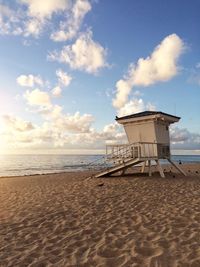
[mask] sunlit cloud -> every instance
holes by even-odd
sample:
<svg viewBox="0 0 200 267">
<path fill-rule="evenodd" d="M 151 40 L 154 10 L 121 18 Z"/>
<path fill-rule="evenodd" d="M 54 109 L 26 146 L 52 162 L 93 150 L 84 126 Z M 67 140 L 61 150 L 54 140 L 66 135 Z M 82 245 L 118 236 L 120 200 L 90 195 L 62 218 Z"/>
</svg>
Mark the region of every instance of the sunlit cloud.
<svg viewBox="0 0 200 267">
<path fill-rule="evenodd" d="M 43 1 L 39 0 L 19 0 L 21 3 L 27 5 L 29 15 L 33 17 L 38 17 L 42 19 L 48 17 L 48 18 L 52 16 L 52 14 L 57 12 L 67 10 L 65 9 L 69 8 L 70 1 L 68 0 L 47 0 Z"/>
<path fill-rule="evenodd" d="M 121 108 L 125 105 L 128 100 L 128 97 L 131 91 L 134 86 L 141 86 L 145 87 L 149 86 L 158 82 L 164 82 L 169 80 L 178 74 L 180 68 L 177 64 L 178 59 L 183 52 L 185 48 L 185 44 L 179 36 L 175 34 L 171 34 L 164 39 L 154 50 L 152 54 L 146 58 L 140 58 L 136 64 L 130 64 L 129 69 L 127 74 L 124 78 L 119 80 L 116 84 L 116 95 L 113 101 L 113 106 L 116 108 Z"/>
<path fill-rule="evenodd" d="M 51 92 L 54 97 L 60 97 L 62 93 L 62 89 L 58 86 L 55 86 L 52 90 Z"/>
<path fill-rule="evenodd" d="M 200 134 L 198 133 L 194 133 L 189 131 L 188 129 L 184 128 L 175 127 L 171 127 L 170 132 L 171 139 L 172 143 L 172 148 L 175 149 L 190 149 L 199 150 L 200 148 Z"/>
<path fill-rule="evenodd" d="M 60 22 L 59 29 L 51 34 L 51 39 L 55 41 L 66 41 L 71 39 L 74 38 L 79 30 L 83 20 L 85 16 L 91 9 L 91 5 L 89 1 L 87 0 L 76 0 L 78 1 L 74 1 L 74 4 L 69 13 L 68 17 L 64 20 Z"/>
<path fill-rule="evenodd" d="M 43 86 L 44 84 L 44 82 L 40 76 L 35 76 L 31 74 L 27 75 L 22 75 L 18 76 L 16 80 L 19 85 L 25 87 L 33 87 L 39 85 L 39 86 Z"/>
<path fill-rule="evenodd" d="M 2 139 L 10 148 L 21 148 L 34 149 L 38 148 L 43 149 L 60 147 L 64 149 L 80 149 L 84 148 L 91 149 L 103 148 L 106 143 L 126 140 L 125 134 L 122 128 L 117 122 L 105 126 L 102 131 L 98 131 L 93 128 L 94 118 L 91 114 L 80 114 L 80 112 L 76 112 L 73 114 L 67 114 L 63 113 L 63 107 L 56 105 L 48 109 L 48 112 L 41 114 L 44 119 L 42 125 L 34 125 L 30 122 L 24 121 L 23 119 L 8 115 L 4 115 L 5 130 L 0 134 Z"/>
<path fill-rule="evenodd" d="M 0 2 L 0 34 L 3 35 L 8 35 L 10 34 L 15 35 L 19 35 L 23 33 L 23 29 L 21 24 L 21 20 L 23 17 L 21 11 L 11 9 L 8 5 L 2 4 Z"/>
<path fill-rule="evenodd" d="M 91 125 L 94 121 L 94 117 L 90 114 L 84 114 L 82 115 L 78 112 L 74 113 L 73 115 L 67 114 L 66 115 L 62 113 L 61 114 L 61 110 L 53 109 L 53 113 L 48 114 L 51 118 L 53 124 L 56 129 L 59 129 L 63 131 L 74 132 L 89 132 L 91 127 Z"/>
<path fill-rule="evenodd" d="M 152 111 L 156 110 L 156 106 L 149 102 L 146 104 L 143 100 L 142 98 L 133 98 L 133 99 L 126 103 L 123 107 L 118 110 L 118 116 L 123 116 L 132 114 L 141 112 L 146 110 L 150 110 Z"/>
<path fill-rule="evenodd" d="M 55 51 L 50 53 L 48 57 L 51 60 L 56 61 L 67 64 L 73 69 L 81 70 L 90 73 L 97 73 L 99 70 L 108 65 L 106 61 L 106 49 L 102 47 L 99 43 L 95 42 L 92 38 L 92 31 L 90 30 L 86 32 L 81 34 L 74 44 L 70 45 L 64 46 L 61 51 Z"/>
<path fill-rule="evenodd" d="M 21 132 L 33 130 L 34 128 L 33 124 L 31 122 L 25 121 L 20 118 L 10 115 L 4 115 L 3 117 L 3 121 L 5 125 L 5 127 L 10 129 L 13 130 Z"/>
<path fill-rule="evenodd" d="M 81 26 L 83 20 L 85 16 L 91 9 L 91 3 L 87 0 L 47 0 L 43 1 L 37 0 L 19 0 L 15 9 L 5 1 L 5 3 L 0 4 L 0 34 L 7 35 L 22 35 L 25 37 L 33 37 L 38 38 L 46 29 L 50 30 L 50 38 L 55 41 L 65 41 L 69 39 L 74 38 L 77 34 Z M 59 25 L 54 25 L 54 28 L 59 28 L 52 30 L 52 20 L 56 15 Z"/>
<path fill-rule="evenodd" d="M 60 86 L 64 86 L 66 87 L 71 83 L 72 77 L 68 74 L 62 70 L 60 69 L 59 68 L 56 72 L 56 76 L 58 77 L 58 84 L 59 82 Z"/>
<path fill-rule="evenodd" d="M 35 89 L 31 91 L 27 90 L 25 94 L 24 93 L 24 98 L 26 99 L 28 104 L 32 106 L 39 106 L 50 107 L 51 105 L 51 101 L 50 97 L 48 93 L 39 89 Z"/>
<path fill-rule="evenodd" d="M 62 91 L 63 87 L 66 87 L 70 85 L 72 78 L 71 76 L 62 70 L 61 69 L 57 69 L 59 70 L 56 70 L 56 75 L 58 80 L 57 84 L 51 91 L 52 96 L 55 97 L 60 97 L 62 95 Z"/>
<path fill-rule="evenodd" d="M 44 21 L 40 21 L 40 20 L 36 18 L 31 18 L 33 19 L 30 19 L 26 21 L 25 22 L 24 33 L 22 34 L 26 37 L 32 36 L 35 37 L 39 37 L 39 36 L 41 33 L 43 29 L 45 23 Z"/>
<path fill-rule="evenodd" d="M 103 149 L 106 144 L 127 143 L 127 138 L 122 126 L 115 122 L 104 126 L 102 130 L 98 131 L 93 128 L 94 118 L 91 114 L 80 114 L 80 112 L 76 112 L 73 114 L 67 114 L 63 113 L 63 107 L 56 105 L 49 108 L 49 112 L 44 115 L 44 122 L 40 125 L 34 125 L 30 122 L 18 117 L 11 115 L 3 115 L 4 129 L 0 133 L 1 139 L 6 147 L 15 148 L 21 148 L 34 149 L 38 148 L 42 149 L 55 148 L 59 147 L 65 149 L 81 149 L 85 148 L 90 149 Z M 170 132 L 172 143 L 172 149 L 200 149 L 200 135 L 196 133 L 192 133 L 187 129 L 175 127 L 171 127 Z"/>
<path fill-rule="evenodd" d="M 48 25 L 48 21 L 51 19 L 52 15 L 60 12 L 65 11 L 70 7 L 70 1 L 68 0 L 47 0 L 43 1 L 37 0 L 20 0 L 21 3 L 27 6 L 27 18 L 24 22 L 24 31 L 23 35 L 27 37 L 31 35 L 31 36 L 38 37 L 42 32 L 45 26 Z"/>
</svg>

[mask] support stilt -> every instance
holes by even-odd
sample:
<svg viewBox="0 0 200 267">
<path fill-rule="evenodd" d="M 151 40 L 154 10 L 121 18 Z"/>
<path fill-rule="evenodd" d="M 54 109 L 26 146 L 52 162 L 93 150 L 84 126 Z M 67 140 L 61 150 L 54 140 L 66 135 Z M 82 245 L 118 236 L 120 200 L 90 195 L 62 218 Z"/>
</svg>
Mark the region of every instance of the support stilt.
<svg viewBox="0 0 200 267">
<path fill-rule="evenodd" d="M 141 172 L 142 173 L 144 173 L 146 164 L 146 161 L 144 161 L 142 165 Z"/>
<path fill-rule="evenodd" d="M 125 169 L 122 169 L 120 174 L 122 177 L 125 173 L 127 169 L 128 168 L 124 168 Z"/>
<path fill-rule="evenodd" d="M 149 172 L 149 176 L 152 176 L 151 167 L 151 160 L 148 160 L 148 166 Z"/>
<path fill-rule="evenodd" d="M 186 173 L 178 166 L 172 161 L 169 159 L 167 159 L 175 168 L 185 176 L 186 176 Z"/>
<path fill-rule="evenodd" d="M 157 164 L 157 168 L 159 172 L 161 177 L 164 178 L 165 178 L 165 176 L 160 163 L 159 160 L 155 160 Z"/>
</svg>

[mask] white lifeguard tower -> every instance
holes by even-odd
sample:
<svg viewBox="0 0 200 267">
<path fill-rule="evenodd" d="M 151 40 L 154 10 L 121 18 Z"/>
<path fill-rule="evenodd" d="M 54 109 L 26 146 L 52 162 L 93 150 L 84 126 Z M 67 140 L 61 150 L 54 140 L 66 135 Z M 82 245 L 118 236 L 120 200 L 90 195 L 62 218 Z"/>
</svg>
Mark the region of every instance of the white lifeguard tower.
<svg viewBox="0 0 200 267">
<path fill-rule="evenodd" d="M 113 174 L 114 173 L 120 171 L 124 172 L 127 168 L 143 163 L 142 166 L 141 172 L 144 172 L 146 164 L 148 167 L 148 172 L 151 177 L 151 161 L 153 160 L 156 162 L 158 170 L 160 173 L 161 177 L 166 177 L 165 176 L 159 161 L 161 159 L 166 159 L 177 169 L 184 175 L 186 175 L 181 168 L 171 161 L 170 154 L 170 148 L 169 125 L 179 121 L 180 117 L 175 116 L 158 111 L 147 111 L 139 113 L 130 115 L 122 117 L 116 117 L 116 121 L 124 126 L 128 141 L 128 144 L 116 145 L 106 145 L 106 152 L 107 160 L 114 162 L 114 166 L 96 175 L 96 177 L 100 177 Z"/>
</svg>

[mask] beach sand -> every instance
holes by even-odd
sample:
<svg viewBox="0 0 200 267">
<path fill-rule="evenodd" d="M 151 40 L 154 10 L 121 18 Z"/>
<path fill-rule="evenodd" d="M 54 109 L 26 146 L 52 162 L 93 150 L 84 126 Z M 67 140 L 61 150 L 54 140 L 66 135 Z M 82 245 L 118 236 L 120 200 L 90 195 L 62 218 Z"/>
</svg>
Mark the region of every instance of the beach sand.
<svg viewBox="0 0 200 267">
<path fill-rule="evenodd" d="M 56 266 L 60 267 L 65 266 L 116 266 L 165 267 L 183 266 L 200 267 L 200 164 L 190 164 L 188 165 L 181 165 L 187 173 L 187 177 L 177 173 L 174 168 L 170 171 L 169 167 L 165 167 L 167 173 L 165 178 L 160 178 L 157 172 L 152 177 L 142 174 L 127 174 L 122 177 L 88 178 L 95 172 L 81 172 L 31 176 L 0 179 L 0 266 Z"/>
</svg>

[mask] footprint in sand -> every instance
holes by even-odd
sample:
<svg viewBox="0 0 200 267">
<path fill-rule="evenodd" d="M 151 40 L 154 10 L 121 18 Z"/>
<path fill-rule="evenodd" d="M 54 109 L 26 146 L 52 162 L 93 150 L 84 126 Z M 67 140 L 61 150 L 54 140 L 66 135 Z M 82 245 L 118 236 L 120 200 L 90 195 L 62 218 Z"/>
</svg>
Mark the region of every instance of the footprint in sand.
<svg viewBox="0 0 200 267">
<path fill-rule="evenodd" d="M 163 253 L 157 256 L 153 256 L 150 260 L 150 262 L 149 267 L 174 267 L 175 265 L 174 261 L 171 259 L 170 255 L 167 254 L 169 253 Z"/>
<path fill-rule="evenodd" d="M 200 259 L 196 259 L 198 260 L 194 260 L 191 264 L 191 267 L 199 267 L 200 265 Z"/>
<path fill-rule="evenodd" d="M 107 247 L 103 246 L 99 248 L 97 252 L 98 256 L 100 256 L 104 258 L 114 258 L 120 256 L 120 251 L 117 249 L 111 249 Z"/>
<path fill-rule="evenodd" d="M 136 253 L 141 255 L 141 256 L 146 258 L 151 257 L 153 257 L 161 255 L 163 252 L 164 251 L 160 248 L 156 248 L 145 245 L 146 246 L 142 245 L 144 246 L 137 246 L 135 247 L 135 251 Z"/>
</svg>

